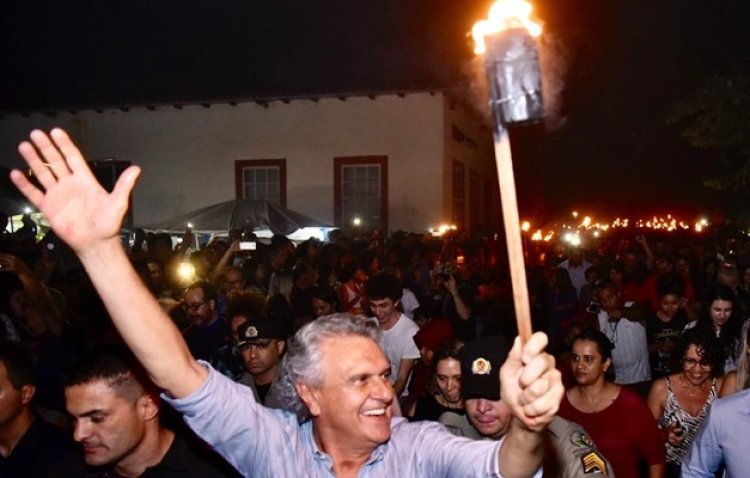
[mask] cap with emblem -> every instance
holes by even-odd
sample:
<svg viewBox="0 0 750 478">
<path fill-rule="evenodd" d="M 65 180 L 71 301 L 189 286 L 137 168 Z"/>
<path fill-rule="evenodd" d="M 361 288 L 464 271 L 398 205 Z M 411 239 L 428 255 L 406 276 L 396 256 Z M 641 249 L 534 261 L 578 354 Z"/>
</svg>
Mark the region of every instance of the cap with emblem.
<svg viewBox="0 0 750 478">
<path fill-rule="evenodd" d="M 512 341 L 508 338 L 499 336 L 479 338 L 465 345 L 461 351 L 461 367 L 462 393 L 465 399 L 478 398 L 483 398 L 491 400 L 500 400 L 500 388 L 499 371 L 512 347 Z"/>
<path fill-rule="evenodd" d="M 245 345 L 259 344 L 263 344 L 271 339 L 285 339 L 282 326 L 278 322 L 265 319 L 263 320 L 249 320 L 239 326 L 237 333 L 238 338 L 237 347 L 241 347 Z"/>
</svg>

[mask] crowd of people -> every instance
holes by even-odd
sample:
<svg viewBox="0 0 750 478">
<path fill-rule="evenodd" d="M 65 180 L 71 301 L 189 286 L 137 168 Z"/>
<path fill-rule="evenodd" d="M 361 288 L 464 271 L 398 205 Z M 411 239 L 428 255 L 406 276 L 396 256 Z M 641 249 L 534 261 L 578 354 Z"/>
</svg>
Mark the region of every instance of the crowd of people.
<svg viewBox="0 0 750 478">
<path fill-rule="evenodd" d="M 490 231 L 458 232 L 435 238 L 431 234 L 333 231 L 326 242 L 312 239 L 296 244 L 281 234 L 262 242 L 247 229 L 197 245 L 189 233 L 179 242 L 167 234 L 137 231 L 132 242 L 119 238 L 119 225 L 138 171 L 128 170 L 110 195 L 97 185 L 71 141 L 59 130 L 50 136 L 37 132 L 20 149 L 43 189 L 39 190 L 17 171 L 12 180 L 48 218 L 53 229 L 42 240 L 31 222 L 15 233 L 3 232 L 0 249 L 0 476 L 171 476 L 174 470 L 193 476 L 356 476 L 365 469 L 374 476 L 532 476 L 542 465 L 544 476 L 713 476 L 722 470 L 734 477 L 748 464 L 740 446 L 749 378 L 750 240 L 733 237 L 655 234 L 645 237 L 626 230 L 575 248 L 562 242 L 526 244 L 532 327 L 538 331 L 526 345 L 518 343 L 504 244 Z M 244 241 L 256 244 L 252 251 L 239 247 Z"/>
</svg>

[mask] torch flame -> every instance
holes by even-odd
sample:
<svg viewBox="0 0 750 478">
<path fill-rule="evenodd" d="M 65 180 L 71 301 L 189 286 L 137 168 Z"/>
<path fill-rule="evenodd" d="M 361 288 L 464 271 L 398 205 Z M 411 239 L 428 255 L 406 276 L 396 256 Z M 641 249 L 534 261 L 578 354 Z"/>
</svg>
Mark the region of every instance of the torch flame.
<svg viewBox="0 0 750 478">
<path fill-rule="evenodd" d="M 475 44 L 475 53 L 481 56 L 485 51 L 485 46 L 484 37 L 497 33 L 504 30 L 518 28 L 525 28 L 533 38 L 541 35 L 542 31 L 541 25 L 531 20 L 531 15 L 533 8 L 531 4 L 524 0 L 496 0 L 489 10 L 488 18 L 475 23 L 472 29 L 472 34 Z"/>
</svg>

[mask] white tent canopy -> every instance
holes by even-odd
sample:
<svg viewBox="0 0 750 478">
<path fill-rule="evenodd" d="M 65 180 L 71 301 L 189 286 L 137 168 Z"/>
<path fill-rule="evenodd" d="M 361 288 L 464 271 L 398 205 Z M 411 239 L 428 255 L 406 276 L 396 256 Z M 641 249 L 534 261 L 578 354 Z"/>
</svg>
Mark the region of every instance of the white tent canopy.
<svg viewBox="0 0 750 478">
<path fill-rule="evenodd" d="M 194 232 L 199 233 L 221 234 L 233 229 L 243 230 L 249 225 L 259 237 L 269 237 L 273 234 L 282 234 L 295 240 L 295 236 L 317 237 L 321 239 L 333 226 L 288 209 L 263 201 L 236 199 L 208 206 L 153 225 L 145 229 L 175 233 L 183 233 L 190 223 Z"/>
</svg>

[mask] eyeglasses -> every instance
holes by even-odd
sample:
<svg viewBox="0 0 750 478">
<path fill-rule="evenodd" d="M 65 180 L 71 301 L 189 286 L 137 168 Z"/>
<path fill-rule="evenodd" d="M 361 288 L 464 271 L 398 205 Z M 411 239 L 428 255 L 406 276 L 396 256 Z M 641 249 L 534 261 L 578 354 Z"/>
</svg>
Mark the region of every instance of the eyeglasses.
<svg viewBox="0 0 750 478">
<path fill-rule="evenodd" d="M 182 304 L 183 308 L 188 311 L 198 311 L 202 306 L 206 304 L 206 301 L 201 301 L 203 302 L 189 303 L 186 302 Z"/>
<path fill-rule="evenodd" d="M 710 368 L 711 364 L 705 360 L 701 360 L 699 361 L 692 358 L 685 357 L 681 360 L 684 367 L 689 369 L 699 365 L 703 368 Z"/>
</svg>

